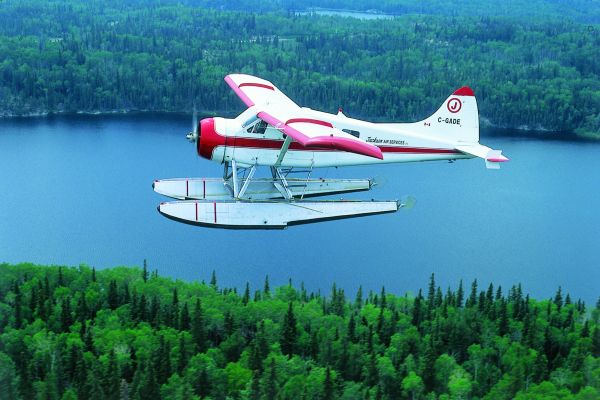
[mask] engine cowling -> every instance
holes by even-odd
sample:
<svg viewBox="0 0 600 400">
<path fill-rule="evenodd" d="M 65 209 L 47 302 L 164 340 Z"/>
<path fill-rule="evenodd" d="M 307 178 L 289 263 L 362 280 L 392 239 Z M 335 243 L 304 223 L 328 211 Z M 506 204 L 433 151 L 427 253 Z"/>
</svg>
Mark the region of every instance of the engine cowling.
<svg viewBox="0 0 600 400">
<path fill-rule="evenodd" d="M 225 137 L 217 133 L 215 126 L 215 118 L 205 118 L 200 121 L 198 128 L 199 136 L 197 142 L 197 151 L 198 155 L 207 159 L 212 160 L 213 156 L 213 152 L 216 147 L 225 145 Z"/>
</svg>

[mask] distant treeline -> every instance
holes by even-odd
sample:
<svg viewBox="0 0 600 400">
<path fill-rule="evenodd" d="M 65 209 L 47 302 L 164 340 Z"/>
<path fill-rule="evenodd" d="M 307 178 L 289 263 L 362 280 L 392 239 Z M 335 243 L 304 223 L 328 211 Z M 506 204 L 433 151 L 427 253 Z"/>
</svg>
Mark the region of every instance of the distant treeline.
<svg viewBox="0 0 600 400">
<path fill-rule="evenodd" d="M 428 289 L 413 296 L 396 296 L 383 289 L 377 293 L 363 293 L 361 288 L 350 300 L 343 289 L 332 286 L 330 296 L 309 292 L 302 285 L 271 288 L 267 277 L 260 291 L 246 285 L 244 291 L 219 286 L 214 271 L 209 284 L 175 281 L 149 272 L 144 262 L 144 268 L 118 268 L 99 271 L 83 266 L 76 268 L 0 264 L 0 398 L 5 399 L 156 399 L 319 399 L 477 399 L 502 400 L 555 399 L 588 400 L 600 398 L 600 303 L 590 307 L 558 289 L 553 299 L 537 301 L 524 294 L 519 284 L 507 290 L 492 285 L 481 287 L 476 280 L 466 287 L 460 282 L 457 290 L 439 288 L 432 273 Z"/>
<path fill-rule="evenodd" d="M 448 15 L 406 15 L 390 20 L 369 20 L 294 14 L 288 4 L 268 6 L 269 13 L 254 14 L 251 6 L 246 12 L 199 8 L 202 1 L 129 2 L 100 0 L 95 2 L 26 0 L 0 2 L 0 115 L 123 110 L 191 111 L 193 104 L 204 111 L 234 113 L 244 108 L 221 79 L 230 72 L 256 74 L 272 81 L 301 105 L 332 111 L 343 105 L 348 115 L 375 120 L 411 121 L 421 119 L 433 112 L 454 88 L 471 85 L 477 94 L 483 122 L 502 127 L 558 131 L 590 137 L 600 138 L 600 27 L 555 17 L 559 1 L 533 1 L 539 13 L 526 18 L 514 12 L 508 17 L 473 16 L 463 5 Z M 226 2 L 216 2 L 212 7 L 235 8 Z M 296 4 L 302 10 L 312 4 L 308 1 Z"/>
</svg>

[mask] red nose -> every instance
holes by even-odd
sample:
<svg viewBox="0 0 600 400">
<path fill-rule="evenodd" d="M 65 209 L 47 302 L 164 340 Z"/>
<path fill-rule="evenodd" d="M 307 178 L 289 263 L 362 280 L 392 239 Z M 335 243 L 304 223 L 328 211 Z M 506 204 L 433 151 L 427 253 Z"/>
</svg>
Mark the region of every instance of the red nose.
<svg viewBox="0 0 600 400">
<path fill-rule="evenodd" d="M 217 133 L 215 129 L 215 122 L 214 118 L 206 118 L 201 120 L 198 127 L 199 137 L 197 143 L 197 152 L 199 156 L 209 159 L 212 159 L 214 150 L 217 146 L 225 144 L 225 138 Z"/>
</svg>

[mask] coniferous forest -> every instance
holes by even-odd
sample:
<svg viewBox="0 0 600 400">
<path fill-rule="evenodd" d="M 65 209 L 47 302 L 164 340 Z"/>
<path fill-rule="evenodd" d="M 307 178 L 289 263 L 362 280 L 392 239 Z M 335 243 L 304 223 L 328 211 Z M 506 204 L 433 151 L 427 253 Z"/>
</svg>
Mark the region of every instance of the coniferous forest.
<svg viewBox="0 0 600 400">
<path fill-rule="evenodd" d="M 461 282 L 454 288 L 439 288 L 432 274 L 427 290 L 400 296 L 386 291 L 347 293 L 333 284 L 329 294 L 309 293 L 302 284 L 273 288 L 266 277 L 264 287 L 239 290 L 219 286 L 215 272 L 208 283 L 174 281 L 149 271 L 145 268 L 117 268 L 98 271 L 92 268 L 0 264 L 0 398 L 5 399 L 430 399 L 600 399 L 600 302 L 590 306 L 558 289 L 553 299 L 537 300 L 530 298 L 519 284 L 509 288 Z"/>
<path fill-rule="evenodd" d="M 261 1 L 147 0 L 143 1 L 5 0 L 0 2 L 0 116 L 79 112 L 166 111 L 191 112 L 194 105 L 205 113 L 236 114 L 242 106 L 222 80 L 225 75 L 234 72 L 254 74 L 271 80 L 299 104 L 332 112 L 342 105 L 348 115 L 376 121 L 415 121 L 430 115 L 453 90 L 467 84 L 477 92 L 482 125 L 561 132 L 572 137 L 600 138 L 600 12 L 595 2 L 548 0 L 501 2 L 482 0 L 467 2 L 407 1 Z M 305 11 L 315 6 L 388 12 L 397 16 L 391 19 L 365 19 L 318 15 Z"/>
</svg>

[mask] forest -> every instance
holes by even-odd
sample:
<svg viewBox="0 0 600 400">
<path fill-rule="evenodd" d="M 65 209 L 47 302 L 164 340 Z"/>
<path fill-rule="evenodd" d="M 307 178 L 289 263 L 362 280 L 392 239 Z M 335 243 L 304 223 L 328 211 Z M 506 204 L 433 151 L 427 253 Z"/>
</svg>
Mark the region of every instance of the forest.
<svg viewBox="0 0 600 400">
<path fill-rule="evenodd" d="M 7 0 L 0 2 L 0 116 L 38 115 L 52 113 L 149 111 L 154 112 L 191 112 L 194 105 L 206 114 L 234 115 L 244 108 L 222 80 L 226 74 L 236 72 L 255 74 L 270 80 L 301 105 L 333 112 L 341 105 L 348 115 L 375 121 L 417 121 L 431 114 L 454 89 L 469 84 L 477 94 L 482 126 L 541 131 L 550 138 L 558 132 L 569 137 L 600 138 L 600 10 L 588 1 L 534 0 L 502 4 L 488 0 L 470 2 L 404 1 L 367 2 L 328 0 L 242 2 L 191 0 L 80 1 L 76 0 Z M 397 17 L 386 19 L 365 19 L 297 13 L 315 6 L 393 13 Z"/>
<path fill-rule="evenodd" d="M 333 283 L 329 294 L 309 292 L 302 283 L 271 288 L 267 275 L 263 287 L 238 289 L 219 286 L 214 270 L 209 282 L 185 282 L 159 276 L 158 271 L 150 271 L 145 261 L 143 268 L 123 267 L 99 270 L 85 266 L 73 267 L 0 264 L 0 386 L 2 399 L 345 399 L 563 399 L 590 400 L 600 398 L 600 302 L 590 306 L 558 288 L 553 298 L 540 301 L 529 297 L 519 283 L 507 289 L 498 286 L 459 282 L 456 288 L 437 287 L 433 273 L 427 288 L 414 295 L 398 295 L 382 290 L 348 294 Z"/>
</svg>

